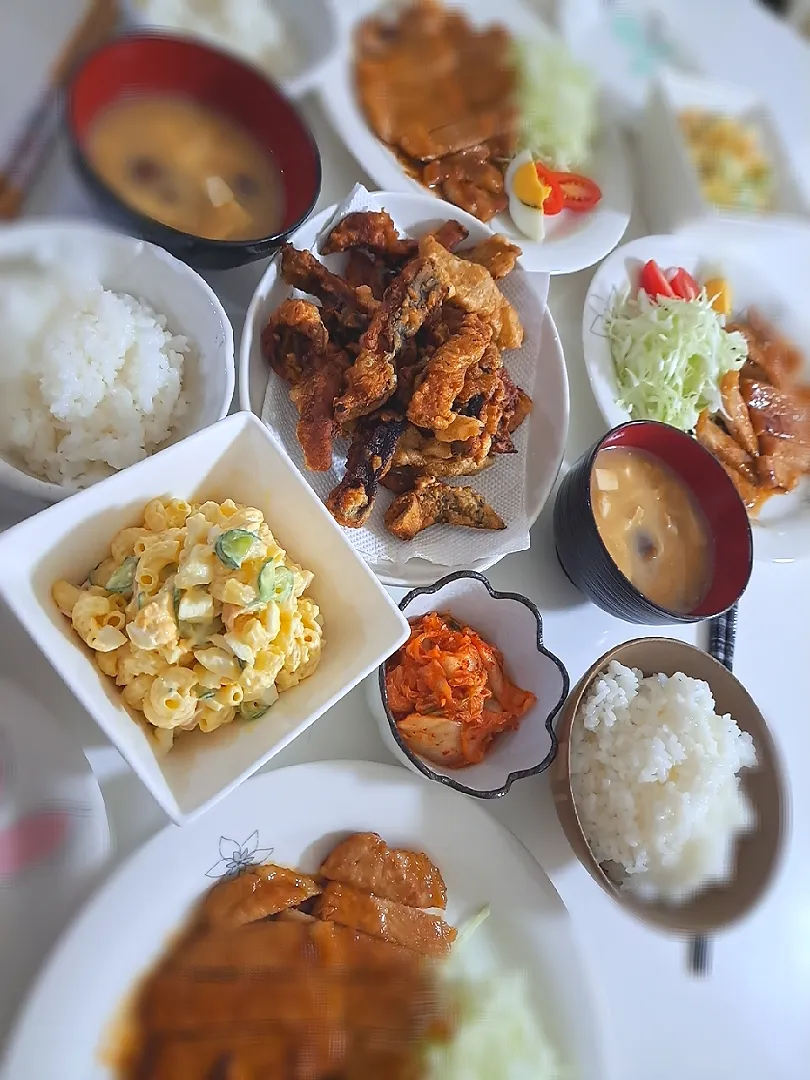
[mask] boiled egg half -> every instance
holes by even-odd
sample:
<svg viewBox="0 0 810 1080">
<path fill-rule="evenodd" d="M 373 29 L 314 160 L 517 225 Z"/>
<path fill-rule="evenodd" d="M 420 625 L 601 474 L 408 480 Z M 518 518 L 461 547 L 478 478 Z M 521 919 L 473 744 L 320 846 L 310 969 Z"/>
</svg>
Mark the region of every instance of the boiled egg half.
<svg viewBox="0 0 810 1080">
<path fill-rule="evenodd" d="M 543 241 L 545 234 L 543 204 L 551 193 L 551 188 L 540 180 L 531 151 L 525 149 L 513 159 L 508 168 L 505 177 L 505 185 L 509 201 L 509 211 L 515 226 L 528 237 L 536 241 Z"/>
</svg>

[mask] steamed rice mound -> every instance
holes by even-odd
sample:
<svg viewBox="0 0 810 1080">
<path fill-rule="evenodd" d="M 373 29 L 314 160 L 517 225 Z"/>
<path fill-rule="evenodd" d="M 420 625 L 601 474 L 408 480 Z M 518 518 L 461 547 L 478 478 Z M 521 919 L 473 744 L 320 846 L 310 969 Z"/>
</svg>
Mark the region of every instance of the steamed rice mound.
<svg viewBox="0 0 810 1080">
<path fill-rule="evenodd" d="M 165 317 L 134 297 L 109 291 L 80 266 L 70 278 L 64 268 L 36 266 L 19 271 L 13 267 L 0 269 L 0 319 L 5 333 L 0 371 L 0 448 L 9 460 L 23 465 L 33 476 L 57 484 L 84 487 L 144 459 L 175 434 L 189 407 L 184 385 L 184 363 L 192 348 L 187 338 L 171 333 Z"/>
<path fill-rule="evenodd" d="M 757 763 L 751 735 L 742 731 L 730 715 L 719 716 L 708 684 L 682 674 L 645 676 L 612 660 L 581 703 L 571 732 L 570 767 L 573 795 L 580 822 L 598 862 L 618 864 L 625 871 L 623 886 L 650 900 L 682 901 L 707 885 L 729 878 L 736 838 L 754 825 L 754 812 L 742 789 L 738 772 Z"/>
</svg>

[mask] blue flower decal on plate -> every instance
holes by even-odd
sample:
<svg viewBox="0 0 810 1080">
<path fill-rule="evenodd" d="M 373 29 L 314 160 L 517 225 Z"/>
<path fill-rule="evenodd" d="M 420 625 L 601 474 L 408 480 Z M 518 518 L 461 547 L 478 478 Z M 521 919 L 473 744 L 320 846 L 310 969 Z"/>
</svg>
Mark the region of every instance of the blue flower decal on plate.
<svg viewBox="0 0 810 1080">
<path fill-rule="evenodd" d="M 228 837 L 220 837 L 219 846 L 219 859 L 206 873 L 206 877 L 218 879 L 234 876 L 252 865 L 261 864 L 273 852 L 273 848 L 259 848 L 259 830 L 255 830 L 242 844 Z"/>
</svg>

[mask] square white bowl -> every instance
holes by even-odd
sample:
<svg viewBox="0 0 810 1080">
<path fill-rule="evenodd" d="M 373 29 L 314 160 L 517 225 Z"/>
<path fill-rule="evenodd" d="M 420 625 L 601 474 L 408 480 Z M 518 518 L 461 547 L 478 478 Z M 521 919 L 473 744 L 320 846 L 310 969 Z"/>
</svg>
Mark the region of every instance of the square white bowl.
<svg viewBox="0 0 810 1080">
<path fill-rule="evenodd" d="M 781 138 L 767 106 L 752 89 L 726 82 L 668 71 L 660 75 L 650 90 L 638 133 L 642 205 L 651 233 L 675 232 L 687 225 L 707 218 L 742 224 L 810 215 L 810 211 L 794 175 L 791 156 Z M 732 117 L 753 125 L 759 136 L 763 152 L 771 163 L 776 183 L 774 208 L 766 212 L 720 209 L 705 199 L 679 121 L 679 114 L 688 109 L 697 109 L 719 115 Z"/>
<path fill-rule="evenodd" d="M 244 412 L 229 417 L 105 481 L 47 509 L 0 536 L 0 593 L 39 648 L 173 820 L 182 824 L 204 811 L 292 741 L 408 638 L 407 621 L 260 420 Z M 118 530 L 140 522 L 145 504 L 159 496 L 235 501 L 260 508 L 282 548 L 315 576 L 308 592 L 322 610 L 325 643 L 321 663 L 311 677 L 282 695 L 265 717 L 250 724 L 235 722 L 207 735 L 197 730 L 186 735 L 165 757 L 158 757 L 112 681 L 99 672 L 90 654 L 52 600 L 51 587 L 59 578 L 78 583 L 108 553 L 110 541 Z"/>
</svg>

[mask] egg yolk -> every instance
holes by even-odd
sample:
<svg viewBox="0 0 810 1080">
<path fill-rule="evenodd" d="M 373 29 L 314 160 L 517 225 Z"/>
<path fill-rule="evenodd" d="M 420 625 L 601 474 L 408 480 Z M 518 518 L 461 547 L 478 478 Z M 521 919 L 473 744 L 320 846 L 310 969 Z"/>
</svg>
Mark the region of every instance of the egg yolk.
<svg viewBox="0 0 810 1080">
<path fill-rule="evenodd" d="M 522 203 L 541 210 L 546 199 L 551 193 L 551 188 L 540 181 L 533 162 L 527 162 L 517 169 L 513 179 L 513 187 L 515 195 Z"/>
</svg>

